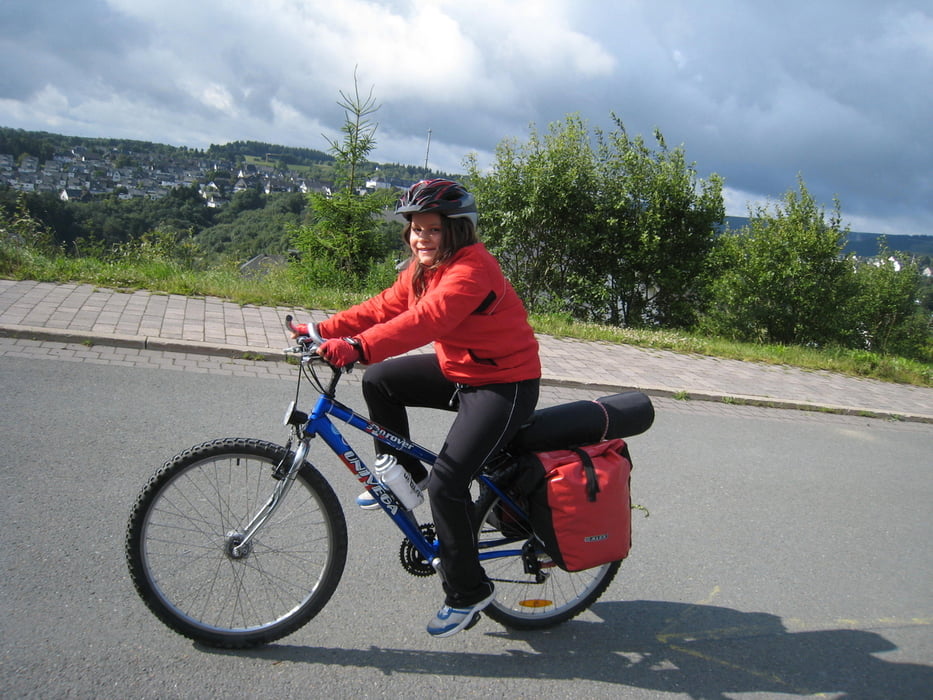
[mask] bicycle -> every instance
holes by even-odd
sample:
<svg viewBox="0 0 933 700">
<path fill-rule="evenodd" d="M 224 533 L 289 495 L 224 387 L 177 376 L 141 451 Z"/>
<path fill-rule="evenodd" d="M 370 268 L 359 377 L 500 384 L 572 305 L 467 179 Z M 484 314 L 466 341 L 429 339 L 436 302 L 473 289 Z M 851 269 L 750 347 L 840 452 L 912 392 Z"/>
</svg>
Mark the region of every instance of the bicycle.
<svg viewBox="0 0 933 700">
<path fill-rule="evenodd" d="M 227 438 L 206 442 L 182 452 L 166 462 L 149 480 L 134 504 L 126 532 L 125 551 L 131 579 L 144 603 L 169 629 L 210 647 L 242 648 L 269 643 L 289 635 L 310 621 L 330 599 L 343 575 L 348 547 L 346 520 L 335 492 L 319 470 L 306 460 L 312 439 L 320 438 L 372 495 L 404 535 L 399 551 L 401 565 L 414 577 L 436 574 L 439 549 L 431 523 L 418 523 L 415 512 L 406 510 L 395 495 L 383 486 L 335 427 L 338 420 L 431 465 L 437 456 L 428 449 L 380 427 L 336 400 L 336 389 L 344 370 L 338 370 L 316 354 L 316 340 L 305 336 L 285 352 L 298 357 L 296 394 L 283 419 L 291 434 L 284 446 L 257 439 Z M 554 626 L 583 612 L 604 593 L 620 569 L 620 560 L 574 574 L 558 568 L 546 554 L 511 486 L 517 472 L 519 453 L 553 441 L 556 425 L 566 425 L 575 404 L 536 411 L 535 416 L 553 415 L 524 427 L 510 447 L 488 463 L 478 478 L 479 492 L 475 507 L 480 559 L 496 587 L 496 600 L 484 610 L 490 618 L 512 629 L 539 629 Z M 636 434 L 651 425 L 653 410 L 647 397 L 639 393 L 638 410 L 630 409 L 628 418 L 614 414 L 614 433 Z M 310 414 L 296 408 L 303 377 L 316 387 L 318 395 Z M 326 382 L 317 371 L 323 365 L 331 370 Z"/>
</svg>

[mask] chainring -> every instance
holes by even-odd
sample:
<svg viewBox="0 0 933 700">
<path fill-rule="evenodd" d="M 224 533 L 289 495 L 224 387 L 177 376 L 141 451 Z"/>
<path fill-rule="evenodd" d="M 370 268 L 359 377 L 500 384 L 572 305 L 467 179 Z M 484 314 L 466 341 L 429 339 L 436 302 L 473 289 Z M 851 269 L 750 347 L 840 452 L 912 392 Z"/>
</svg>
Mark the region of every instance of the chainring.
<svg viewBox="0 0 933 700">
<path fill-rule="evenodd" d="M 401 544 L 399 554 L 401 564 L 404 569 L 410 574 L 417 577 L 424 577 L 431 576 L 437 572 L 430 562 L 425 559 L 410 540 L 406 537 Z M 419 526 L 420 533 L 429 541 L 434 540 L 436 535 L 434 527 L 432 523 L 427 523 Z"/>
</svg>

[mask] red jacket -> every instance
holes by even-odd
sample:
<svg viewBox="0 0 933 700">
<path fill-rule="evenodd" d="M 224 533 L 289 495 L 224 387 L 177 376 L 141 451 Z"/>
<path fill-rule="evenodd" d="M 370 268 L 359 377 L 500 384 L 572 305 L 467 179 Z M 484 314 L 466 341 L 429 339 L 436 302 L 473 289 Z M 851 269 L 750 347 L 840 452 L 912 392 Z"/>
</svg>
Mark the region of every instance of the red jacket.
<svg viewBox="0 0 933 700">
<path fill-rule="evenodd" d="M 541 368 L 537 343 L 523 304 L 502 272 L 498 262 L 480 242 L 462 248 L 448 261 L 436 268 L 425 270 L 426 291 L 419 299 L 414 296 L 411 277 L 417 264 L 411 264 L 401 272 L 393 285 L 379 294 L 318 324 L 318 332 L 326 338 L 355 336 L 361 343 L 366 361 L 371 364 L 413 350 L 433 341 L 442 372 L 450 381 L 475 386 L 494 383 L 505 383 L 541 378 Z"/>
</svg>

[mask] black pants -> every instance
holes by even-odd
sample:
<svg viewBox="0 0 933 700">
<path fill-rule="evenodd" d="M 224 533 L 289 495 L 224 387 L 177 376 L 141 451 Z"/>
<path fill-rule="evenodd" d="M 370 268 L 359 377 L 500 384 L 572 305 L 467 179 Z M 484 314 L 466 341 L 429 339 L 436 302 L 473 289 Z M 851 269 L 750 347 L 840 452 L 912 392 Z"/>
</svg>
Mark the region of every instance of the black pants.
<svg viewBox="0 0 933 700">
<path fill-rule="evenodd" d="M 492 586 L 478 560 L 473 504 L 470 494 L 470 484 L 487 459 L 508 443 L 533 412 L 538 398 L 540 380 L 472 387 L 453 384 L 442 375 L 436 355 L 431 354 L 400 357 L 370 366 L 364 374 L 362 388 L 372 421 L 405 437 L 410 438 L 407 406 L 454 410 L 457 414 L 432 470 L 428 483 L 432 515 L 440 546 L 441 572 L 447 604 L 456 607 L 473 604 L 483 599 L 491 592 Z M 424 466 L 416 460 L 394 452 L 384 444 L 377 443 L 377 453 L 393 452 L 418 482 L 427 476 Z"/>
</svg>

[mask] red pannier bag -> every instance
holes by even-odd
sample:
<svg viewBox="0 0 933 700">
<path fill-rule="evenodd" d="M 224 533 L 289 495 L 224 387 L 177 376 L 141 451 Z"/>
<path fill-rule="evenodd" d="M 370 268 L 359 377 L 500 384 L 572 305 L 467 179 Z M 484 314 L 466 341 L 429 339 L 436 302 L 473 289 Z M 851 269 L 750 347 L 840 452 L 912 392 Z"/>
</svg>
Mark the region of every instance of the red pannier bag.
<svg viewBox="0 0 933 700">
<path fill-rule="evenodd" d="M 531 524 L 547 552 L 558 566 L 567 571 L 579 571 L 626 558 L 631 547 L 631 517 L 630 474 L 632 466 L 626 443 L 620 437 L 595 444 L 570 449 L 531 453 L 524 457 L 519 489 L 526 497 Z"/>
</svg>

